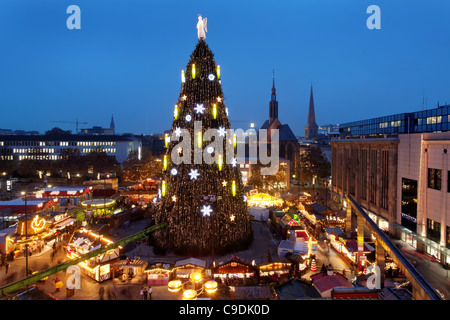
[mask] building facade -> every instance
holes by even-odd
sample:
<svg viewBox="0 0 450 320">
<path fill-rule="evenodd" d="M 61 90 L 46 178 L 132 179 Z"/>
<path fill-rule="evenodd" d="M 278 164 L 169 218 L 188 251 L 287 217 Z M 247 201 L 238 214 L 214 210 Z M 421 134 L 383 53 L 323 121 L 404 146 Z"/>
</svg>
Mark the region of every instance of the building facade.
<svg viewBox="0 0 450 320">
<path fill-rule="evenodd" d="M 0 136 L 0 160 L 8 160 L 16 162 L 27 159 L 34 160 L 56 160 L 61 159 L 63 153 L 68 150 L 78 150 L 81 155 L 86 155 L 93 151 L 98 150 L 106 152 L 107 155 L 114 156 L 119 163 L 124 162 L 127 158 L 129 153 L 134 150 L 139 150 L 143 147 L 140 139 L 113 135 L 86 135 L 80 134 L 78 135 L 66 134 L 64 135 L 6 135 Z"/>
<path fill-rule="evenodd" d="M 409 113 L 404 113 L 348 123 L 340 125 L 340 137 L 331 140 L 332 150 L 332 189 L 334 198 L 342 203 L 346 207 L 345 196 L 350 195 L 364 208 L 381 229 L 413 246 L 417 251 L 428 254 L 443 264 L 450 263 L 450 163 L 447 150 L 450 145 L 450 104 L 433 109 Z"/>
</svg>

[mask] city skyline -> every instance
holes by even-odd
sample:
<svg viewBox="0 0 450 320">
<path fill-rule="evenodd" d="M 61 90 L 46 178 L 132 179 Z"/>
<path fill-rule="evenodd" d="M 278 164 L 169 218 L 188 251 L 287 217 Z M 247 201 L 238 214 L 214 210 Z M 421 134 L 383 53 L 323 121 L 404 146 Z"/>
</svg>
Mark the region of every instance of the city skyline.
<svg viewBox="0 0 450 320">
<path fill-rule="evenodd" d="M 317 125 L 336 124 L 377 117 L 382 115 L 418 111 L 450 102 L 448 90 L 450 80 L 444 76 L 450 69 L 446 53 L 450 50 L 449 28 L 445 26 L 445 15 L 450 5 L 444 2 L 413 4 L 403 1 L 349 2 L 343 3 L 307 1 L 293 4 L 260 1 L 207 3 L 202 1 L 186 3 L 177 1 L 149 4 L 144 1 L 120 2 L 104 4 L 79 0 L 74 3 L 47 1 L 42 3 L 5 1 L 0 6 L 0 44 L 3 48 L 0 52 L 0 102 L 3 112 L 0 128 L 44 132 L 56 126 L 75 133 L 75 124 L 52 123 L 52 121 L 74 121 L 87 122 L 78 128 L 108 127 L 113 114 L 117 133 L 154 134 L 169 129 L 172 119 L 171 111 L 181 84 L 181 71 L 197 43 L 195 24 L 199 13 L 208 18 L 207 42 L 221 67 L 225 101 L 233 126 L 245 128 L 247 124 L 238 121 L 253 122 L 258 129 L 267 118 L 274 69 L 280 121 L 289 124 L 296 136 L 303 136 L 307 118 L 311 82 L 314 92 Z M 66 27 L 67 7 L 72 4 L 81 7 L 81 30 L 70 30 Z M 381 30 L 369 30 L 366 25 L 368 5 L 377 4 L 381 10 Z"/>
</svg>

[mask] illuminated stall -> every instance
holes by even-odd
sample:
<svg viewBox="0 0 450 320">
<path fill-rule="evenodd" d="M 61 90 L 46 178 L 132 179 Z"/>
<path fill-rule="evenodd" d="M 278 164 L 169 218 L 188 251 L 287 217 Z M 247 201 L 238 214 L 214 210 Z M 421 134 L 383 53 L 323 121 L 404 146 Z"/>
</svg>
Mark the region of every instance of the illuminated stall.
<svg viewBox="0 0 450 320">
<path fill-rule="evenodd" d="M 69 186 L 63 186 L 65 187 L 46 188 L 42 190 L 35 192 L 35 198 L 45 198 L 58 199 L 61 205 L 64 206 L 70 205 L 79 206 L 82 201 L 86 200 L 90 200 L 92 197 L 92 187 L 81 186 L 77 187 Z"/>
<path fill-rule="evenodd" d="M 170 276 L 172 272 L 173 264 L 161 262 L 155 262 L 153 263 L 148 265 L 145 271 L 147 275 L 148 283 L 150 285 L 164 285 L 168 284 Z"/>
<path fill-rule="evenodd" d="M 113 283 L 124 284 L 141 284 L 145 283 L 147 276 L 145 270 L 148 264 L 148 261 L 141 260 L 136 258 L 137 259 L 131 259 L 122 260 L 115 262 L 111 265 Z"/>
<path fill-rule="evenodd" d="M 197 273 L 204 274 L 206 269 L 206 261 L 194 258 L 189 258 L 187 259 L 179 260 L 175 262 L 173 269 L 173 273 L 172 274 L 174 278 L 179 279 L 183 279 L 187 280 L 192 273 Z"/>
<path fill-rule="evenodd" d="M 45 245 L 46 239 L 52 235 L 50 225 L 45 218 L 38 214 L 30 214 L 27 220 L 23 217 L 20 218 L 17 225 L 15 234 L 10 236 L 5 245 L 5 250 L 8 254 L 12 253 L 15 258 L 25 253 L 25 245 L 28 244 L 28 250 L 29 254 L 37 253 L 41 251 Z"/>
<path fill-rule="evenodd" d="M 67 257 L 72 260 L 76 259 L 92 251 L 111 245 L 113 242 L 103 236 L 86 229 L 80 229 L 75 232 L 69 244 L 66 248 L 67 252 Z M 111 278 L 111 262 L 119 258 L 121 246 L 115 248 L 82 262 L 78 264 L 83 272 L 84 273 L 96 281 L 101 282 Z"/>
<path fill-rule="evenodd" d="M 251 195 L 248 199 L 248 206 L 251 207 L 257 206 L 258 207 L 266 208 L 275 206 L 280 207 L 283 205 L 283 200 L 277 197 L 275 197 L 265 193 L 257 193 L 259 194 Z"/>
<path fill-rule="evenodd" d="M 259 265 L 259 272 L 260 282 L 271 282 L 279 280 L 281 277 L 285 277 L 289 275 L 291 271 L 292 267 L 292 265 L 293 264 L 284 262 L 278 261 L 274 261 L 276 262 L 269 262 Z"/>
<path fill-rule="evenodd" d="M 93 216 L 91 217 L 98 216 L 103 216 L 112 214 L 114 209 L 115 209 L 116 201 L 112 199 L 98 199 L 86 200 L 80 203 L 83 209 L 88 217 L 89 218 L 91 214 Z"/>
<path fill-rule="evenodd" d="M 227 260 L 220 262 L 212 268 L 212 274 L 214 278 L 220 278 L 225 281 L 229 279 L 239 280 L 249 278 L 253 278 L 258 277 L 259 269 L 254 264 L 247 261 L 236 256 L 233 256 Z"/>
</svg>

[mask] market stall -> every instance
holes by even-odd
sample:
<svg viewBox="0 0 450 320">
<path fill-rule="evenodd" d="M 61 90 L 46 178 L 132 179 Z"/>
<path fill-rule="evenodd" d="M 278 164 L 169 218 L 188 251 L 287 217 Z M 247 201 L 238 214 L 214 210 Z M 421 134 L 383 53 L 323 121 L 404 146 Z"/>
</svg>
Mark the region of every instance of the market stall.
<svg viewBox="0 0 450 320">
<path fill-rule="evenodd" d="M 129 260 L 131 259 L 120 260 L 111 264 L 113 283 L 122 284 L 142 284 L 146 282 L 147 276 L 145 270 L 148 264 L 148 261 L 141 260 L 137 258 Z"/>
<path fill-rule="evenodd" d="M 91 251 L 106 247 L 113 243 L 113 242 L 103 236 L 86 229 L 81 229 L 75 231 L 73 236 L 69 244 L 66 248 L 67 252 L 67 257 L 72 260 L 80 257 L 90 252 Z M 84 261 L 78 264 L 81 269 L 81 271 L 96 281 L 101 282 L 111 278 L 111 262 L 118 259 L 120 255 L 120 247 L 113 249 L 105 252 L 90 259 Z"/>
<path fill-rule="evenodd" d="M 219 278 L 226 283 L 231 281 L 235 284 L 241 283 L 243 279 L 257 278 L 259 273 L 259 269 L 253 264 L 247 261 L 236 256 L 234 256 L 224 261 L 219 262 L 216 266 L 212 268 L 212 274 L 214 278 Z"/>
<path fill-rule="evenodd" d="M 186 280 L 188 279 L 190 274 L 193 273 L 197 273 L 204 274 L 206 269 L 206 261 L 195 258 L 189 258 L 187 259 L 179 260 L 175 262 L 173 269 L 172 277 L 176 279 L 182 279 Z"/>
<path fill-rule="evenodd" d="M 274 282 L 279 280 L 282 278 L 287 278 L 292 270 L 292 264 L 287 262 L 276 261 L 274 262 L 269 262 L 259 265 L 259 274 L 260 282 Z"/>
<path fill-rule="evenodd" d="M 170 275 L 172 272 L 173 264 L 169 263 L 159 262 L 155 262 L 153 263 L 148 265 L 146 269 L 145 270 L 146 275 L 147 273 L 148 284 L 151 285 L 167 285 L 170 277 Z"/>
<path fill-rule="evenodd" d="M 92 187 L 80 186 L 61 186 L 63 187 L 47 188 L 40 190 L 35 193 L 36 198 L 45 198 L 58 199 L 58 200 L 62 206 L 72 205 L 79 206 L 82 201 L 92 199 Z"/>
<path fill-rule="evenodd" d="M 112 214 L 114 210 L 116 205 L 116 201 L 112 199 L 103 199 L 97 198 L 99 199 L 86 200 L 80 203 L 82 207 L 85 211 L 85 213 L 88 219 L 92 218 L 93 217 L 97 217 L 104 216 Z"/>
<path fill-rule="evenodd" d="M 283 204 L 283 200 L 277 197 L 275 197 L 265 193 L 259 193 L 252 195 L 248 198 L 247 202 L 249 207 L 257 206 L 266 208 L 274 206 L 281 207 Z"/>
</svg>

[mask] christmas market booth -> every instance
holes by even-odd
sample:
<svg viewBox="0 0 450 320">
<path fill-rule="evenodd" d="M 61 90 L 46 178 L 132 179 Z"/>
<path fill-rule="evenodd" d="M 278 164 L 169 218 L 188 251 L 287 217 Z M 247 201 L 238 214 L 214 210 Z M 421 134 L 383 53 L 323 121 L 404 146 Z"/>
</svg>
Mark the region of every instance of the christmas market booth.
<svg viewBox="0 0 450 320">
<path fill-rule="evenodd" d="M 173 264 L 164 262 L 156 262 L 149 264 L 145 270 L 146 275 L 147 273 L 148 285 L 167 285 L 169 281 L 170 276 L 171 272 L 172 274 Z"/>
<path fill-rule="evenodd" d="M 189 279 L 190 274 L 197 273 L 204 274 L 206 269 L 206 265 L 207 265 L 206 261 L 195 258 L 189 258 L 185 259 L 176 261 L 172 270 L 172 274 L 171 279 L 185 280 Z"/>
<path fill-rule="evenodd" d="M 281 279 L 287 279 L 292 269 L 292 264 L 287 262 L 277 261 L 267 262 L 262 264 L 258 266 L 259 268 L 259 278 L 261 283 L 271 282 L 275 282 Z"/>
<path fill-rule="evenodd" d="M 98 199 L 86 200 L 80 203 L 85 212 L 85 214 L 88 220 L 94 217 L 102 217 L 111 215 L 113 213 L 116 206 L 116 201 L 112 199 L 106 199 L 96 198 Z"/>
<path fill-rule="evenodd" d="M 296 212 L 290 210 L 284 214 L 282 218 L 278 220 L 278 231 L 282 237 L 283 240 L 289 238 L 290 233 L 294 231 L 295 230 L 303 229 L 305 228 L 304 223 L 302 220 L 301 216 Z"/>
<path fill-rule="evenodd" d="M 221 261 L 212 268 L 212 274 L 213 278 L 220 278 L 222 281 L 231 285 L 235 285 L 244 284 L 244 279 L 254 279 L 258 280 L 259 274 L 259 268 L 254 265 L 254 261 L 253 264 L 246 260 L 240 258 L 236 256 L 233 256 L 225 261 Z"/>
<path fill-rule="evenodd" d="M 136 257 L 134 259 L 130 259 L 120 260 L 115 262 L 111 264 L 113 283 L 118 284 L 144 284 L 146 281 L 146 275 L 145 270 L 148 265 L 148 261 L 142 260 Z"/>
<path fill-rule="evenodd" d="M 14 257 L 15 258 L 25 254 L 26 246 L 28 244 L 28 251 L 29 255 L 41 252 L 48 239 L 53 233 L 50 227 L 51 223 L 47 222 L 45 218 L 38 214 L 30 214 L 26 220 L 24 216 L 20 218 L 17 225 L 15 234 L 9 236 L 9 240 L 5 242 L 5 252 L 10 255 L 10 258 Z"/>
<path fill-rule="evenodd" d="M 280 207 L 284 206 L 283 205 L 283 200 L 277 197 L 264 193 L 259 193 L 249 196 L 248 198 L 248 206 L 251 207 L 257 207 L 266 208 L 275 206 Z"/>
<path fill-rule="evenodd" d="M 40 190 L 35 193 L 36 198 L 45 198 L 58 199 L 61 205 L 64 206 L 70 205 L 79 206 L 82 201 L 88 200 L 92 199 L 92 187 L 81 186 L 77 187 L 71 186 L 62 186 L 64 187 L 47 188 Z"/>
<path fill-rule="evenodd" d="M 66 248 L 67 252 L 67 257 L 72 260 L 76 259 L 92 251 L 111 245 L 113 242 L 102 235 L 97 234 L 92 231 L 85 229 L 80 229 L 75 231 L 71 240 Z M 120 258 L 120 246 L 116 248 L 84 261 L 78 264 L 82 272 L 98 282 L 102 282 L 111 278 L 111 262 Z"/>
</svg>

